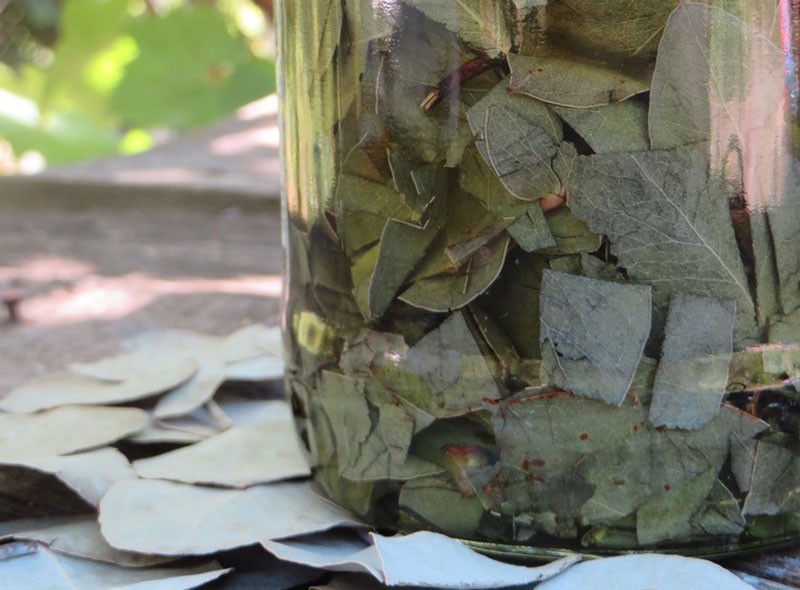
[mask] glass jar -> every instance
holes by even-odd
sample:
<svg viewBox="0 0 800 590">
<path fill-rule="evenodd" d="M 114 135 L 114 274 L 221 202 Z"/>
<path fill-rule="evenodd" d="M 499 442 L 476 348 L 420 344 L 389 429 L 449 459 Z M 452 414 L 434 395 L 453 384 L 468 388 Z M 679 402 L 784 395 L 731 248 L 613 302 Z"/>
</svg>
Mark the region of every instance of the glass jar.
<svg viewBox="0 0 800 590">
<path fill-rule="evenodd" d="M 797 13 L 790 0 L 640 0 L 283 0 L 279 13 L 286 268 L 285 314 L 289 389 L 300 430 L 325 493 L 360 516 L 385 529 L 442 531 L 490 552 L 545 556 L 571 550 L 597 554 L 642 549 L 711 555 L 800 539 L 800 177 L 797 117 Z"/>
</svg>

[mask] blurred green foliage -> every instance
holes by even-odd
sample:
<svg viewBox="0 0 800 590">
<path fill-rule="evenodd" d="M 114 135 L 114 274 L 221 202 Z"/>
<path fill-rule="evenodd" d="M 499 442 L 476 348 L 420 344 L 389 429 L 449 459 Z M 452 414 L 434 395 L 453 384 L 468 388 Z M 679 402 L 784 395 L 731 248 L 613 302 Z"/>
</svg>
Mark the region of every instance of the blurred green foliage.
<svg viewBox="0 0 800 590">
<path fill-rule="evenodd" d="M 0 139 L 8 143 L 18 159 L 27 152 L 38 152 L 48 164 L 66 163 L 101 156 L 139 151 L 152 145 L 152 133 L 158 130 L 181 131 L 205 125 L 229 114 L 238 107 L 272 92 L 275 87 L 274 64 L 265 51 L 265 17 L 251 0 L 190 1 L 179 0 L 0 0 Z"/>
</svg>

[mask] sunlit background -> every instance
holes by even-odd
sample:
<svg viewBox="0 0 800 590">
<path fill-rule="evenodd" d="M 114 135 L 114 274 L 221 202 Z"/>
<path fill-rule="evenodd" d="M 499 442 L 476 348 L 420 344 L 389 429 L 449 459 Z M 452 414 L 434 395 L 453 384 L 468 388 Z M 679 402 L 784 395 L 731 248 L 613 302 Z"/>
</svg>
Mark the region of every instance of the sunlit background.
<svg viewBox="0 0 800 590">
<path fill-rule="evenodd" d="M 39 172 L 45 167 L 101 157 L 141 152 L 177 134 L 205 126 L 234 112 L 237 108 L 273 92 L 275 85 L 271 20 L 272 0 L 0 0 L 0 174 Z"/>
</svg>

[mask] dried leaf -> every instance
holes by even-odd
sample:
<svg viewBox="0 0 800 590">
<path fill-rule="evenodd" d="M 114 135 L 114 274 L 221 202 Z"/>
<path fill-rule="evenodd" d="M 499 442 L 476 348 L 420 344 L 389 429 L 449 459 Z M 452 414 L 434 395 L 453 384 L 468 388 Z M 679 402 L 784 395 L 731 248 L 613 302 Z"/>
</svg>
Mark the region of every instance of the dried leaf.
<svg viewBox="0 0 800 590">
<path fill-rule="evenodd" d="M 709 494 L 716 480 L 716 473 L 707 471 L 688 481 L 684 482 L 650 498 L 638 507 L 636 525 L 638 543 L 644 546 L 670 540 L 676 541 L 689 537 L 692 531 L 691 520 L 692 516 L 700 507 Z"/>
<path fill-rule="evenodd" d="M 439 476 L 408 481 L 401 490 L 399 501 L 401 516 L 405 521 L 404 530 L 409 530 L 415 524 L 422 528 L 437 530 L 449 535 L 464 538 L 474 538 L 478 533 L 481 518 L 484 512 L 484 508 L 477 496 L 467 497 L 449 479 Z"/>
<path fill-rule="evenodd" d="M 352 572 L 367 573 L 379 580 L 383 577 L 382 573 L 383 567 L 374 546 L 354 534 L 343 531 L 334 531 L 302 538 L 279 541 L 263 541 L 262 544 L 265 549 L 281 560 L 325 570 L 339 572 Z"/>
<path fill-rule="evenodd" d="M 481 139 L 476 144 L 482 156 L 490 165 L 507 190 L 519 199 L 535 200 L 560 191 L 560 182 L 552 167 L 562 136 L 560 123 L 549 108 L 541 102 L 526 97 L 509 94 L 507 80 L 499 84 L 468 110 L 467 116 L 472 132 Z"/>
<path fill-rule="evenodd" d="M 666 326 L 666 332 L 661 359 L 655 379 L 649 417 L 650 422 L 656 426 L 665 426 L 669 428 L 696 429 L 706 424 L 717 415 L 725 393 L 733 344 L 732 337 L 736 311 L 735 302 L 716 298 L 676 294 L 672 300 Z"/>
<path fill-rule="evenodd" d="M 228 380 L 239 381 L 271 381 L 283 379 L 285 365 L 282 356 L 263 355 L 249 359 L 232 363 L 228 363 L 225 367 L 225 378 Z"/>
<path fill-rule="evenodd" d="M 633 99 L 598 107 L 577 109 L 553 106 L 554 111 L 573 129 L 582 137 L 595 153 L 634 152 L 647 151 L 650 147 L 650 140 L 648 134 L 648 108 L 645 102 Z"/>
<path fill-rule="evenodd" d="M 20 462 L 66 454 L 101 446 L 128 436 L 144 428 L 148 421 L 147 412 L 132 408 L 118 408 L 87 406 L 68 407 L 57 408 L 36 414 L 24 415 L 12 415 L 0 413 L 0 461 L 9 462 Z"/>
<path fill-rule="evenodd" d="M 543 381 L 559 386 L 580 395 L 619 405 L 629 390 L 641 358 L 650 330 L 650 291 L 647 287 L 608 282 L 544 270 L 542 283 L 540 316 L 541 322 L 540 344 L 544 345 L 542 371 Z"/>
<path fill-rule="evenodd" d="M 102 497 L 111 485 L 116 482 L 135 478 L 136 474 L 128 461 L 122 453 L 112 448 L 104 448 L 95 451 L 56 457 L 47 457 L 31 458 L 14 461 L 0 462 L 0 471 L 5 467 L 16 466 L 52 475 L 62 482 L 89 504 L 96 507 Z"/>
<path fill-rule="evenodd" d="M 269 540 L 287 538 L 326 530 L 340 526 L 355 527 L 362 526 L 346 512 L 318 496 L 307 483 L 285 483 L 257 486 L 244 490 L 230 490 L 201 487 L 156 480 L 133 480 L 113 485 L 100 503 L 100 522 L 103 535 L 113 547 L 124 550 L 165 555 L 201 555 Z"/>
<path fill-rule="evenodd" d="M 697 295 L 735 299 L 737 303 L 736 343 L 752 338 L 755 328 L 754 307 L 731 225 L 727 188 L 723 179 L 709 176 L 708 153 L 704 145 L 670 151 L 598 155 L 579 158 L 571 178 L 570 209 L 595 232 L 607 235 L 611 243 L 611 251 L 618 259 L 618 265 L 626 269 L 631 279 L 655 285 L 655 301 L 666 300 L 665 294 L 676 291 Z"/>
<path fill-rule="evenodd" d="M 411 586 L 423 588 L 460 589 L 475 589 L 504 588 L 512 586 L 532 584 L 558 575 L 579 560 L 578 556 L 568 557 L 540 567 L 527 567 L 512 565 L 492 560 L 469 549 L 457 541 L 446 536 L 430 532 L 418 532 L 410 535 L 387 537 L 371 533 L 376 551 L 380 556 L 383 567 L 384 582 L 389 586 Z"/>
<path fill-rule="evenodd" d="M 390 587 L 407 586 L 422 588 L 462 589 L 474 588 L 489 589 L 529 584 L 555 576 L 579 560 L 578 556 L 563 559 L 541 567 L 523 567 L 498 562 L 474 552 L 454 539 L 433 532 L 419 532 L 410 535 L 387 537 L 371 532 L 372 546 L 354 539 L 331 535 L 312 537 L 302 541 L 291 541 L 278 544 L 265 544 L 266 548 L 280 557 L 286 557 L 295 562 L 336 571 L 363 572 L 370 573 Z"/>
<path fill-rule="evenodd" d="M 15 543 L 11 546 L 21 546 L 19 554 L 10 558 L 0 558 L 0 579 L 12 582 L 14 588 L 23 588 L 31 590 L 106 590 L 187 590 L 203 585 L 228 573 L 230 569 L 222 569 L 215 561 L 199 566 L 176 568 L 130 568 L 94 561 L 80 559 L 58 554 L 41 545 L 30 550 L 30 544 Z"/>
<path fill-rule="evenodd" d="M 234 363 L 259 357 L 266 354 L 280 358 L 283 350 L 281 331 L 280 327 L 268 327 L 262 324 L 251 324 L 240 329 L 221 340 L 214 356 L 224 363 Z"/>
<path fill-rule="evenodd" d="M 140 372 L 126 381 L 116 382 L 104 381 L 67 372 L 54 374 L 37 379 L 13 390 L 0 400 L 0 410 L 17 413 L 29 413 L 60 406 L 79 404 L 111 404 L 135 401 L 170 390 L 184 383 L 194 375 L 198 367 L 194 360 L 181 356 L 168 356 L 168 362 Z"/>
<path fill-rule="evenodd" d="M 565 50 L 547 43 L 540 55 L 525 55 L 510 53 L 507 58 L 511 71 L 510 92 L 526 95 L 554 105 L 582 108 L 601 106 L 620 101 L 648 90 L 652 73 L 652 67 L 647 60 L 638 59 L 627 62 L 599 56 L 586 57 L 574 55 L 570 50 Z"/>
<path fill-rule="evenodd" d="M 461 39 L 475 49 L 486 52 L 491 55 L 506 54 L 512 45 L 512 33 L 508 11 L 504 4 L 489 0 L 407 0 L 408 4 L 415 7 L 432 20 L 441 23 L 448 29 L 459 35 Z"/>
<path fill-rule="evenodd" d="M 225 380 L 227 371 L 225 366 L 222 362 L 212 358 L 203 358 L 199 360 L 199 367 L 191 378 L 163 396 L 158 402 L 153 410 L 153 414 L 156 419 L 161 420 L 183 416 L 191 413 L 202 406 L 213 397 L 215 393 Z"/>
<path fill-rule="evenodd" d="M 258 484 L 312 475 L 301 449 L 293 422 L 273 421 L 268 423 L 234 427 L 229 430 L 188 447 L 134 462 L 134 467 L 141 477 L 163 479 L 187 483 L 204 484 L 243 488 Z"/>
<path fill-rule="evenodd" d="M 738 499 L 721 481 L 717 480 L 702 507 L 692 516 L 691 521 L 692 530 L 697 533 L 712 536 L 737 535 L 743 532 L 747 523 L 742 513 Z"/>
<path fill-rule="evenodd" d="M 510 240 L 507 236 L 499 236 L 475 252 L 456 272 L 440 274 L 417 280 L 401 294 L 400 300 L 418 308 L 436 312 L 446 312 L 462 308 L 479 296 L 496 280 L 501 270 L 507 253 Z"/>
<path fill-rule="evenodd" d="M 429 333 L 408 351 L 407 369 L 424 380 L 433 395 L 431 401 L 431 408 L 422 407 L 437 416 L 462 414 L 477 406 L 485 399 L 496 399 L 499 395 L 499 390 L 484 356 L 469 328 L 462 313 L 456 313 L 442 323 L 439 328 Z M 397 391 L 401 395 L 405 392 Z"/>
<path fill-rule="evenodd" d="M 33 542 L 46 545 L 53 551 L 75 557 L 94 560 L 129 567 L 148 567 L 168 562 L 172 558 L 116 550 L 109 545 L 101 535 L 100 529 L 95 514 L 70 517 L 36 519 L 21 521 L 0 522 L 0 541 L 5 542 L 12 540 Z"/>
<path fill-rule="evenodd" d="M 797 460 L 796 453 L 789 449 L 764 441 L 759 441 L 756 450 L 749 490 L 743 506 L 743 514 L 747 516 L 758 515 L 773 515 L 797 511 L 800 506 L 800 464 Z"/>
<path fill-rule="evenodd" d="M 721 588 L 728 590 L 753 590 L 753 588 L 720 566 L 708 561 L 669 555 L 644 554 L 640 555 L 629 555 L 585 562 L 572 567 L 558 576 L 539 585 L 536 590 L 570 590 L 589 587 L 608 587 L 637 589 L 682 590 L 689 588 L 696 590 L 717 590 Z"/>
<path fill-rule="evenodd" d="M 341 476 L 358 481 L 381 479 L 405 479 L 424 476 L 441 471 L 439 466 L 428 463 L 408 454 L 415 425 L 414 417 L 403 409 L 389 404 L 371 408 L 367 401 L 367 380 L 354 378 L 324 371 L 320 391 L 320 402 L 330 423 L 336 443 L 336 458 Z M 377 419 L 373 416 L 377 410 Z"/>
<path fill-rule="evenodd" d="M 647 407 L 630 398 L 619 408 L 576 396 L 558 397 L 528 395 L 524 393 L 503 402 L 493 421 L 504 472 L 511 480 L 505 489 L 507 510 L 522 512 L 558 512 L 562 520 L 579 519 L 582 524 L 606 524 L 632 513 L 646 500 L 704 473 L 718 474 L 726 460 L 732 440 L 749 440 L 768 427 L 765 423 L 728 406 L 709 424 L 697 431 L 662 431 L 646 424 Z"/>
</svg>

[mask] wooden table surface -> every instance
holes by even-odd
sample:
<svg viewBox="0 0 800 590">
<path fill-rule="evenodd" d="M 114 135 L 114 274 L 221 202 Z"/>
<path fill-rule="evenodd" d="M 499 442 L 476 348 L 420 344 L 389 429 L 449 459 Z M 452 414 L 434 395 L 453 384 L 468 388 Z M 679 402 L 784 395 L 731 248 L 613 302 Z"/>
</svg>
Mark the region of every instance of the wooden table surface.
<svg viewBox="0 0 800 590">
<path fill-rule="evenodd" d="M 245 109 L 234 119 L 145 155 L 57 169 L 39 177 L 0 179 L 0 290 L 19 285 L 27 294 L 20 306 L 21 322 L 0 326 L 0 392 L 71 361 L 92 359 L 113 351 L 121 340 L 143 330 L 176 327 L 225 334 L 242 324 L 258 321 L 275 324 L 278 320 L 282 255 L 279 228 L 277 157 L 274 98 Z M 758 589 L 800 588 L 800 547 L 720 562 Z"/>
</svg>

